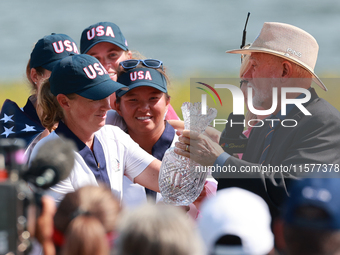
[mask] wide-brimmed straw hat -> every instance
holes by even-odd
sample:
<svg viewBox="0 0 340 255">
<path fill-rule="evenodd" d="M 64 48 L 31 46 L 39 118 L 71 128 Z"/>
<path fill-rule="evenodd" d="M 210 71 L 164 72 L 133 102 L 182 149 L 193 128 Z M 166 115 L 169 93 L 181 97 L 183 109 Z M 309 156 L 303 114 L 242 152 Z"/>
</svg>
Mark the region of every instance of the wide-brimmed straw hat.
<svg viewBox="0 0 340 255">
<path fill-rule="evenodd" d="M 312 74 L 314 82 L 327 92 L 327 89 L 318 76 L 314 73 L 314 69 L 317 59 L 318 51 L 319 47 L 314 37 L 305 31 L 292 25 L 274 22 L 265 22 L 259 35 L 248 49 L 243 49 L 228 50 L 227 53 L 249 54 L 253 52 L 258 52 L 272 54 L 288 60 L 297 64 L 305 69 Z"/>
</svg>

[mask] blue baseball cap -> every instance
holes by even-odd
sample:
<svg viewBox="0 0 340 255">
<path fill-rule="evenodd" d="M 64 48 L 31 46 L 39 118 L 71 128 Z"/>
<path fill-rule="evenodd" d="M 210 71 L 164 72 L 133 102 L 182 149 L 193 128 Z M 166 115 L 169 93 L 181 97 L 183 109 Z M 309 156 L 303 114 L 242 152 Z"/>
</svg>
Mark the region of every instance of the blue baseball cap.
<svg viewBox="0 0 340 255">
<path fill-rule="evenodd" d="M 68 94 L 75 93 L 83 97 L 94 100 L 100 100 L 106 98 L 119 89 L 129 89 L 125 86 L 112 80 L 106 70 L 97 59 L 89 55 L 83 54 L 79 54 L 64 58 L 53 68 L 52 73 L 49 79 L 51 92 L 55 97 L 59 94 Z"/>
<path fill-rule="evenodd" d="M 52 72 L 53 67 L 57 64 L 58 61 L 65 57 L 76 54 L 79 54 L 78 48 L 75 41 L 67 35 L 63 34 L 58 34 L 52 33 L 52 34 L 44 37 L 39 40 L 35 45 L 30 57 L 30 68 L 42 67 Z"/>
<path fill-rule="evenodd" d="M 310 178 L 294 181 L 290 192 L 290 196 L 287 200 L 283 210 L 283 217 L 286 223 L 297 226 L 309 228 L 329 230 L 340 230 L 340 180 L 338 176 L 333 178 Z M 311 209 L 310 207 L 319 209 L 322 213 L 322 217 L 318 214 L 314 215 L 311 213 L 307 217 L 305 212 L 301 213 L 300 209 L 306 206 L 308 206 L 306 210 Z"/>
<path fill-rule="evenodd" d="M 104 42 L 108 42 L 118 46 L 124 51 L 128 50 L 128 46 L 127 41 L 121 31 L 119 27 L 115 24 L 111 22 L 101 22 L 94 24 L 83 30 L 81 37 L 80 46 L 81 53 L 84 54 L 88 52 L 92 47 L 99 43 Z"/>
<path fill-rule="evenodd" d="M 161 73 L 155 69 L 151 68 L 135 68 L 129 70 L 118 77 L 117 82 L 118 82 L 126 86 L 128 86 L 129 90 L 142 86 L 147 86 L 155 88 L 165 93 L 167 93 L 167 83 L 165 78 L 162 73 Z M 118 97 L 122 97 L 127 91 L 122 90 L 118 90 L 116 93 L 117 98 Z"/>
</svg>

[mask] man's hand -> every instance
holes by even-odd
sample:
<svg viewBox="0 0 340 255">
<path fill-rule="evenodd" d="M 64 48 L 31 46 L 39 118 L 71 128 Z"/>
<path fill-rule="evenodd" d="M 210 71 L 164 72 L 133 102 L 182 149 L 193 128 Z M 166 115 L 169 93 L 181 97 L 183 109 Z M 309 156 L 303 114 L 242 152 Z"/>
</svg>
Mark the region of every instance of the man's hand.
<svg viewBox="0 0 340 255">
<path fill-rule="evenodd" d="M 212 127 L 208 126 L 204 132 L 202 133 L 207 136 L 213 141 L 217 143 L 219 143 L 220 138 L 221 134 L 221 132 L 216 129 Z"/>
<path fill-rule="evenodd" d="M 223 153 L 224 151 L 219 144 L 213 141 L 208 137 L 202 134 L 197 134 L 199 133 L 187 130 L 182 131 L 184 132 L 176 132 L 179 136 L 179 142 L 176 142 L 175 146 L 175 153 L 190 158 L 196 162 L 204 166 L 212 166 L 215 161 L 219 155 Z"/>
</svg>

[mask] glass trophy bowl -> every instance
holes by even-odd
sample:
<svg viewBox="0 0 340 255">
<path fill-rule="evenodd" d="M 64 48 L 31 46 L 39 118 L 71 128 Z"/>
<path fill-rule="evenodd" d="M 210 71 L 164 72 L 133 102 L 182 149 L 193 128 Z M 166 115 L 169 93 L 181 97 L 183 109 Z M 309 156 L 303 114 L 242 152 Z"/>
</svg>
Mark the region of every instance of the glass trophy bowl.
<svg viewBox="0 0 340 255">
<path fill-rule="evenodd" d="M 190 159 L 179 155 L 174 152 L 173 146 L 166 151 L 162 161 L 159 177 L 159 186 L 164 203 L 179 206 L 187 206 L 196 200 L 202 191 L 203 189 L 208 172 L 199 171 L 202 169 L 201 165 Z M 210 123 L 217 115 L 217 110 L 213 108 L 207 108 L 207 114 L 202 114 L 201 109 L 201 103 L 196 103 L 192 104 L 186 101 L 181 107 L 184 120 L 184 126 L 186 130 L 194 131 L 199 133 L 203 133 Z"/>
</svg>

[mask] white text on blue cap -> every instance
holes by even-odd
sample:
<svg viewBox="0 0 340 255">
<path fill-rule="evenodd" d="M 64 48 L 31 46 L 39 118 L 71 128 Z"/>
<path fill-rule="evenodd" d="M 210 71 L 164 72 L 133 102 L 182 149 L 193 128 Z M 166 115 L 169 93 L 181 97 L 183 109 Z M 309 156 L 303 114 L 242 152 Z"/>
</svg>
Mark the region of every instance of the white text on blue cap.
<svg viewBox="0 0 340 255">
<path fill-rule="evenodd" d="M 77 54 L 79 54 L 78 48 L 77 47 L 75 43 L 68 40 L 64 40 L 64 41 L 61 40 L 57 42 L 53 42 L 53 47 L 54 51 L 58 54 L 62 53 L 65 50 L 69 52 L 73 52 L 72 51 Z M 58 46 L 59 44 L 59 48 Z M 64 47 L 65 45 L 65 49 Z"/>
<path fill-rule="evenodd" d="M 90 29 L 92 30 L 87 31 L 87 38 L 88 40 L 92 40 L 96 35 L 98 37 L 103 36 L 110 36 L 114 38 L 115 36 L 113 31 L 111 27 L 109 26 L 108 25 L 105 32 L 104 30 L 105 26 L 100 25 L 95 28 Z"/>
<path fill-rule="evenodd" d="M 144 75 L 144 71 L 136 71 L 131 73 L 130 74 L 130 80 L 133 81 L 138 80 L 136 79 L 143 80 L 152 80 L 152 78 L 150 72 L 151 71 L 146 71 Z"/>
<path fill-rule="evenodd" d="M 88 65 L 88 67 L 84 67 L 83 69 L 85 73 L 89 79 L 95 79 L 97 76 L 97 72 L 99 76 L 100 75 L 108 74 L 107 70 L 99 63 L 95 63 L 92 65 Z M 88 69 L 90 69 L 90 70 L 92 74 L 91 75 Z"/>
</svg>

